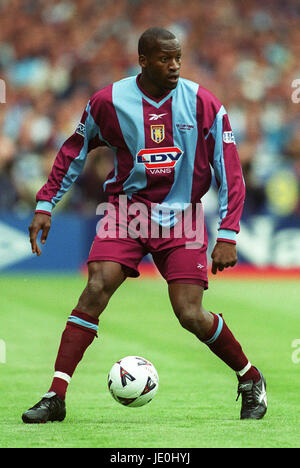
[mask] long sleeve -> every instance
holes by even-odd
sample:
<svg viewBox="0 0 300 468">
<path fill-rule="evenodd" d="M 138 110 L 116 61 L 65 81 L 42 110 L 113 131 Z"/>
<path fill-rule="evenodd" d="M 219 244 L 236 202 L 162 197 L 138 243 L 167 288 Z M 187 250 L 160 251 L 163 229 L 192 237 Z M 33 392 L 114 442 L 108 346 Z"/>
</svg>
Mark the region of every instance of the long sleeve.
<svg viewBox="0 0 300 468">
<path fill-rule="evenodd" d="M 88 154 L 90 150 L 96 147 L 106 145 L 100 136 L 100 130 L 95 121 L 93 115 L 93 99 L 91 99 L 83 113 L 81 120 L 74 134 L 64 142 L 57 155 L 47 181 L 44 185 L 38 192 L 36 196 L 37 205 L 35 211 L 50 214 L 52 210 L 70 188 L 82 171 Z"/>
<path fill-rule="evenodd" d="M 242 214 L 245 195 L 245 186 L 240 162 L 233 134 L 226 111 L 222 105 L 218 111 L 206 138 L 212 138 L 213 153 L 211 162 L 213 167 L 218 188 L 219 216 L 218 235 L 217 240 L 223 240 L 235 243 L 236 239 L 236 234 L 240 231 L 239 222 Z"/>
</svg>

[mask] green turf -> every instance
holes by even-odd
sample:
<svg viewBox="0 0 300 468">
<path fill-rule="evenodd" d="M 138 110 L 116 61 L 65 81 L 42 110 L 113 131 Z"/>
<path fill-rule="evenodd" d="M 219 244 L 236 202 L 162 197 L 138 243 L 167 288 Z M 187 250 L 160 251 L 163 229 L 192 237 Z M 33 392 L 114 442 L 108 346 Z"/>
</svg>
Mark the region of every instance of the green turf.
<svg viewBox="0 0 300 468">
<path fill-rule="evenodd" d="M 216 312 L 221 312 L 252 362 L 262 369 L 267 379 L 269 407 L 266 417 L 260 421 L 239 421 L 240 401 L 236 402 L 236 376 L 192 335 L 181 328 L 172 312 L 165 283 L 159 280 L 128 280 L 114 296 L 102 317 L 99 336 L 87 351 L 70 384 L 67 397 L 67 417 L 63 423 L 50 423 L 42 425 L 24 425 L 21 420 L 21 413 L 40 399 L 41 394 L 48 390 L 61 333 L 67 317 L 74 306 L 86 280 L 81 276 L 41 277 L 19 276 L 0 276 L 0 297 L 1 313 L 0 338 L 6 342 L 6 363 L 0 363 L 0 447 L 70 447 L 151 448 L 238 447 L 300 447 L 299 425 L 300 365 L 292 362 L 292 342 L 299 336 L 299 285 L 295 282 L 224 280 L 212 280 L 203 305 Z M 107 373 L 116 360 L 131 354 L 143 356 L 153 362 L 160 376 L 159 392 L 151 403 L 141 408 L 126 408 L 114 401 L 107 389 Z"/>
</svg>

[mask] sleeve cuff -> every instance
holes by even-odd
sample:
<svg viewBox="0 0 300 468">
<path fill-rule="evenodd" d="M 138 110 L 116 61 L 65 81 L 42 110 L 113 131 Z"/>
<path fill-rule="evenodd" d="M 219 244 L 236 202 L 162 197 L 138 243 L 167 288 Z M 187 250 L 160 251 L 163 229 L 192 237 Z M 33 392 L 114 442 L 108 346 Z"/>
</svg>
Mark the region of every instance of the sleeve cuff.
<svg viewBox="0 0 300 468">
<path fill-rule="evenodd" d="M 41 200 L 40 202 L 39 200 L 36 206 L 35 212 L 38 212 L 47 214 L 51 215 L 51 214 L 53 207 L 52 203 L 47 201 Z"/>
<path fill-rule="evenodd" d="M 236 238 L 237 234 L 236 231 L 229 230 L 225 229 L 220 229 L 218 232 L 217 241 L 222 241 L 236 244 Z"/>
</svg>

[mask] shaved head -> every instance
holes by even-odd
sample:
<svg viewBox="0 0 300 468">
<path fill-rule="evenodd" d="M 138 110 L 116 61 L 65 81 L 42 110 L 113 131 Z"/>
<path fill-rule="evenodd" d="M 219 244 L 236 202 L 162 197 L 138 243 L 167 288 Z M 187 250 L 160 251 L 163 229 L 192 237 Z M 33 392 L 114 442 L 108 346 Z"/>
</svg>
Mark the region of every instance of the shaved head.
<svg viewBox="0 0 300 468">
<path fill-rule="evenodd" d="M 153 27 L 146 30 L 141 36 L 138 43 L 139 63 L 141 67 L 141 74 L 138 79 L 141 87 L 153 97 L 159 97 L 168 91 L 176 88 L 179 77 L 179 72 L 181 65 L 181 46 L 175 35 L 171 32 L 163 28 L 157 27 Z"/>
<path fill-rule="evenodd" d="M 138 55 L 147 55 L 151 54 L 152 50 L 154 50 L 157 45 L 157 41 L 161 41 L 176 40 L 176 36 L 171 32 L 163 28 L 159 27 L 153 27 L 146 30 L 141 36 L 138 43 Z"/>
</svg>

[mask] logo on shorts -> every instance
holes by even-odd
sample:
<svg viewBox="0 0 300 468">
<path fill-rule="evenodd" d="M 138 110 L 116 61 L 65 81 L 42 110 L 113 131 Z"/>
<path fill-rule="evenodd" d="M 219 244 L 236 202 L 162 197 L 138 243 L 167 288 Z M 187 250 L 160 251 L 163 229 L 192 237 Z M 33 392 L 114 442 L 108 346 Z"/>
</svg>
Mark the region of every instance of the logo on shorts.
<svg viewBox="0 0 300 468">
<path fill-rule="evenodd" d="M 183 152 L 180 148 L 176 147 L 164 147 L 155 149 L 156 148 L 143 149 L 138 152 L 137 157 L 137 164 L 143 164 L 148 169 L 169 168 L 173 168 L 177 162 L 182 156 Z"/>
<path fill-rule="evenodd" d="M 162 125 L 151 125 L 151 138 L 155 143 L 159 143 L 162 142 L 165 138 L 165 127 L 162 123 Z"/>
</svg>

